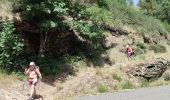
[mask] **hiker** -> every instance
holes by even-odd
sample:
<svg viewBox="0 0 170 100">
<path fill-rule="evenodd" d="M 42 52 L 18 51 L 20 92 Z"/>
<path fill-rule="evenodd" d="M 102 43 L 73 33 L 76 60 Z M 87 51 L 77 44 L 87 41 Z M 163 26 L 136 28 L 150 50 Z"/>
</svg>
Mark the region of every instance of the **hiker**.
<svg viewBox="0 0 170 100">
<path fill-rule="evenodd" d="M 25 69 L 25 74 L 28 75 L 28 81 L 30 88 L 30 96 L 29 100 L 34 100 L 35 96 L 36 96 L 36 92 L 35 87 L 38 81 L 38 78 L 42 79 L 42 77 L 39 69 L 35 64 L 35 62 L 30 62 L 29 66 L 30 67 Z"/>
<path fill-rule="evenodd" d="M 128 45 L 126 45 L 126 51 L 125 52 L 127 56 L 128 60 L 130 59 L 133 53 L 133 52 L 132 48 Z"/>
</svg>

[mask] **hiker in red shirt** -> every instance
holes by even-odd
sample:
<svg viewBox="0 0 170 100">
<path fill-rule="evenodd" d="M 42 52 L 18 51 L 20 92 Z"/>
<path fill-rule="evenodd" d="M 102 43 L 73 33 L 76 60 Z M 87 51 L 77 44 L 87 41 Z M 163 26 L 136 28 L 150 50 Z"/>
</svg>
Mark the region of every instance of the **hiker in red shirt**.
<svg viewBox="0 0 170 100">
<path fill-rule="evenodd" d="M 35 88 L 37 81 L 38 83 L 38 78 L 42 79 L 40 78 L 42 78 L 39 68 L 37 68 L 34 62 L 30 62 L 29 67 L 30 68 L 25 69 L 25 74 L 28 75 L 28 80 L 30 88 L 30 96 L 29 100 L 34 100 L 35 96 L 36 96 L 36 92 Z"/>
<path fill-rule="evenodd" d="M 125 52 L 127 56 L 128 60 L 130 59 L 133 53 L 133 52 L 132 48 L 128 45 L 126 45 L 126 51 Z"/>
</svg>

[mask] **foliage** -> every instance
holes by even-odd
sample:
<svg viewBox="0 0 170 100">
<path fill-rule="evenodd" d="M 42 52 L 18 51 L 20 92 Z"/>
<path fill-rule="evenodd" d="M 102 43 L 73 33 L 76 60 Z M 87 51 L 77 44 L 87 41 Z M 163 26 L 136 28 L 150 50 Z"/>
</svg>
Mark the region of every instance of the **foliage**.
<svg viewBox="0 0 170 100">
<path fill-rule="evenodd" d="M 57 1 L 51 0 L 45 1 L 41 0 L 37 1 L 23 0 L 22 2 L 24 11 L 22 12 L 23 20 L 32 21 L 36 21 L 41 30 L 48 31 L 54 28 L 58 28 L 58 29 L 62 28 L 61 26 L 65 27 L 65 30 L 68 26 L 69 27 L 74 30 L 75 30 L 81 34 L 79 35 L 86 39 L 91 40 L 91 39 L 99 37 L 101 32 L 96 24 L 90 24 L 86 22 L 87 18 L 90 21 L 92 16 L 89 16 L 86 11 L 85 4 L 82 3 L 77 1 L 74 2 L 69 0 L 59 0 L 61 1 L 55 0 Z M 65 17 L 66 16 L 71 16 L 69 17 L 73 20 L 63 19 L 60 17 Z M 96 21 L 98 21 L 103 22 L 102 18 Z M 102 13 L 97 12 L 96 11 L 97 16 Z M 84 16 L 84 21 L 82 21 L 83 19 Z M 100 9 L 97 7 L 96 7 L 96 8 Z M 94 22 L 93 19 L 92 21 Z M 104 17 L 103 19 L 105 19 Z M 57 19 L 59 20 L 56 20 Z"/>
<path fill-rule="evenodd" d="M 170 11 L 169 13 L 170 9 L 170 1 L 168 0 L 139 0 L 139 5 L 141 8 L 145 10 L 146 9 L 147 10 L 147 14 L 155 16 L 160 19 L 164 21 L 168 21 L 166 22 L 170 23 L 170 19 L 169 21 L 170 15 Z"/>
<path fill-rule="evenodd" d="M 100 76 L 104 75 L 103 74 L 100 68 L 97 68 L 96 71 L 96 75 Z"/>
<path fill-rule="evenodd" d="M 122 84 L 122 89 L 130 89 L 134 88 L 134 87 L 133 83 L 132 83 L 128 81 Z"/>
<path fill-rule="evenodd" d="M 10 71 L 11 69 L 14 70 L 16 66 L 17 67 L 18 67 L 17 64 L 18 66 L 16 59 L 21 53 L 22 51 L 22 47 L 23 45 L 20 39 L 14 32 L 14 26 L 12 22 L 8 21 L 4 22 L 2 22 L 1 25 L 2 31 L 1 29 L 0 35 L 1 39 L 0 40 L 0 66 L 2 70 Z"/>
<path fill-rule="evenodd" d="M 134 46 L 134 51 L 135 55 L 140 55 L 145 53 L 146 52 L 148 51 L 146 50 L 147 48 L 145 44 L 143 43 L 138 43 L 137 43 L 135 48 Z"/>
<path fill-rule="evenodd" d="M 149 45 L 149 49 L 154 51 L 154 53 L 165 53 L 167 51 L 165 46 L 164 46 L 160 44 L 151 45 L 153 44 Z"/>
<path fill-rule="evenodd" d="M 166 23 L 168 22 L 164 22 L 162 23 L 164 27 L 167 31 L 170 35 L 170 24 Z"/>
<path fill-rule="evenodd" d="M 150 82 L 144 79 L 142 79 L 141 82 L 141 87 L 148 87 L 150 83 L 148 83 Z"/>
<path fill-rule="evenodd" d="M 143 43 L 137 43 L 136 46 L 142 49 L 146 49 L 147 48 L 145 44 Z"/>
<path fill-rule="evenodd" d="M 102 93 L 108 92 L 108 90 L 107 86 L 100 84 L 98 84 L 97 87 L 97 92 Z"/>
<path fill-rule="evenodd" d="M 112 77 L 113 79 L 119 81 L 119 82 L 122 81 L 122 78 L 116 74 L 114 73 L 113 72 Z"/>
<path fill-rule="evenodd" d="M 168 71 L 164 73 L 163 76 L 164 80 L 166 81 L 170 81 L 170 72 Z"/>
</svg>

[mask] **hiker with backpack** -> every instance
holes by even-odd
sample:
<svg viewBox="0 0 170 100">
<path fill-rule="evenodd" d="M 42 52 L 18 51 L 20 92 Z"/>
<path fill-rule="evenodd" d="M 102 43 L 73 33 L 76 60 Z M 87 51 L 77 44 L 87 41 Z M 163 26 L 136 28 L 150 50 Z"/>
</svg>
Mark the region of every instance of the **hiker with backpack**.
<svg viewBox="0 0 170 100">
<path fill-rule="evenodd" d="M 133 49 L 128 45 L 126 45 L 126 49 L 125 52 L 127 56 L 128 60 L 130 59 L 133 54 Z"/>
<path fill-rule="evenodd" d="M 29 66 L 30 67 L 25 69 L 25 74 L 28 75 L 28 81 L 30 88 L 30 96 L 29 100 L 34 100 L 34 99 L 36 95 L 36 91 L 35 87 L 38 81 L 38 78 L 42 79 L 42 76 L 39 69 L 35 64 L 35 62 L 30 62 Z"/>
</svg>

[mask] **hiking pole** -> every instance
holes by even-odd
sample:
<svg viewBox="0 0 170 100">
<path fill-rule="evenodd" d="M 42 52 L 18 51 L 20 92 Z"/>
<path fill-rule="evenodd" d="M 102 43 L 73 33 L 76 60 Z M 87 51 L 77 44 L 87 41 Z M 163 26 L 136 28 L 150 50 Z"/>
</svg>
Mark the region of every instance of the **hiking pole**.
<svg viewBox="0 0 170 100">
<path fill-rule="evenodd" d="M 25 83 L 24 81 L 23 83 L 22 90 L 22 94 L 23 94 Z"/>
</svg>

